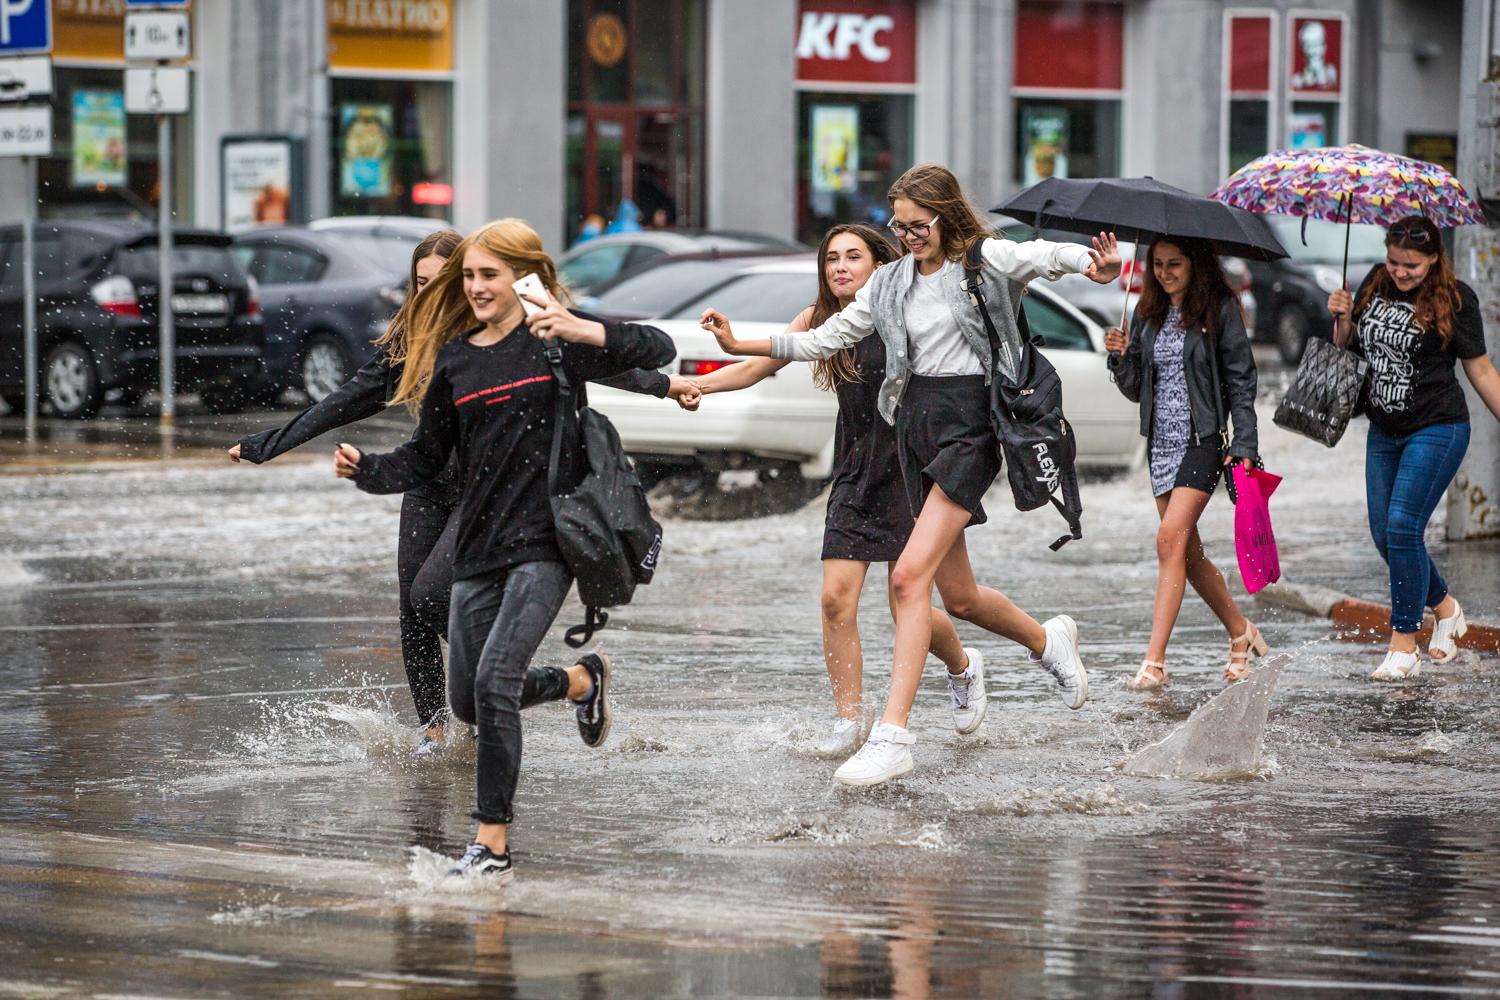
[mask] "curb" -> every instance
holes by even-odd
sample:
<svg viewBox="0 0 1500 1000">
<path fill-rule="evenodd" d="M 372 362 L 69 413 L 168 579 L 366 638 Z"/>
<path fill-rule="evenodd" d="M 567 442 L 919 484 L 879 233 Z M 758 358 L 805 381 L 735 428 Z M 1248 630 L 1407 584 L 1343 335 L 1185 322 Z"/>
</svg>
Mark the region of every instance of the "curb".
<svg viewBox="0 0 1500 1000">
<path fill-rule="evenodd" d="M 1330 619 L 1335 627 L 1335 637 L 1348 641 L 1383 642 L 1389 638 L 1391 607 L 1356 598 L 1327 588 L 1298 585 L 1283 581 L 1268 585 L 1254 596 L 1260 604 Z M 1457 642 L 1460 648 L 1484 652 L 1500 652 L 1500 626 L 1470 621 L 1465 636 Z M 1425 645 L 1431 638 L 1433 617 L 1428 613 L 1418 634 L 1418 643 Z"/>
</svg>

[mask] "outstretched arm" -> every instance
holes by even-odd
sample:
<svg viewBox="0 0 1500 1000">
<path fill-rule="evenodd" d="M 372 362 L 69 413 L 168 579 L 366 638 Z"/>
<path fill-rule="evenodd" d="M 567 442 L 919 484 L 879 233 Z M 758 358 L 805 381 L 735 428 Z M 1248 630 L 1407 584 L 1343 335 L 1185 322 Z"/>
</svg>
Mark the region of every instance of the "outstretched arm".
<svg viewBox="0 0 1500 1000">
<path fill-rule="evenodd" d="M 377 349 L 361 368 L 338 388 L 318 402 L 308 407 L 281 426 L 244 436 L 229 451 L 230 460 L 237 462 L 242 460 L 257 464 L 264 463 L 329 431 L 374 415 L 385 409 L 388 379 L 392 374 L 386 353 Z"/>
<path fill-rule="evenodd" d="M 1117 241 L 1113 233 L 1101 233 L 1092 240 L 1093 248 L 1072 244 L 1038 240 L 1020 242 L 1004 239 L 985 239 L 981 249 L 985 263 L 1006 277 L 1024 284 L 1038 277 L 1054 280 L 1067 273 L 1080 273 L 1100 284 L 1111 282 L 1120 274 L 1121 266 Z"/>
<path fill-rule="evenodd" d="M 776 373 L 791 362 L 787 359 L 780 359 L 765 357 L 756 357 L 747 361 L 733 364 L 705 376 L 693 379 L 702 394 L 735 391 L 747 388 Z M 712 315 L 716 340 L 722 331 L 723 337 L 732 343 L 736 342 L 728 319 L 714 309 L 704 314 L 706 319 Z M 790 333 L 803 332 L 809 329 L 812 308 L 810 305 L 795 317 L 784 332 Z"/>
</svg>

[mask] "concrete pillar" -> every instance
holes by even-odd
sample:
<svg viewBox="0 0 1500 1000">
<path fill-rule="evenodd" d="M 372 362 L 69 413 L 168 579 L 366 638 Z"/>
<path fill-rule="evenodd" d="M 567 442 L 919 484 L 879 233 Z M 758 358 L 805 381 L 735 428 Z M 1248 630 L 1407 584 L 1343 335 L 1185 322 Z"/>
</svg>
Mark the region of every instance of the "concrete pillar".
<svg viewBox="0 0 1500 1000">
<path fill-rule="evenodd" d="M 1493 76 L 1495 45 L 1487 0 L 1465 0 L 1462 33 L 1463 45 L 1460 74 L 1459 178 L 1473 195 L 1494 198 L 1500 190 L 1500 82 L 1485 79 Z M 1453 540 L 1500 536 L 1500 426 L 1462 375 L 1473 428 L 1469 448 L 1448 495 L 1447 536 Z M 1459 277 L 1474 286 L 1481 304 L 1489 353 L 1493 360 L 1500 351 L 1500 222 L 1492 209 L 1489 226 L 1466 226 L 1458 231 L 1455 266 Z"/>
<path fill-rule="evenodd" d="M 790 239 L 796 234 L 796 131 L 795 54 L 797 23 L 797 0 L 708 0 L 705 179 L 708 228 L 754 230 Z"/>
<path fill-rule="evenodd" d="M 539 233 L 547 250 L 556 256 L 566 248 L 564 231 L 566 91 L 568 46 L 566 2 L 535 3 L 531 0 L 457 0 L 456 73 L 454 92 L 454 223 L 463 232 L 496 218 L 510 216 L 525 218 Z"/>
</svg>

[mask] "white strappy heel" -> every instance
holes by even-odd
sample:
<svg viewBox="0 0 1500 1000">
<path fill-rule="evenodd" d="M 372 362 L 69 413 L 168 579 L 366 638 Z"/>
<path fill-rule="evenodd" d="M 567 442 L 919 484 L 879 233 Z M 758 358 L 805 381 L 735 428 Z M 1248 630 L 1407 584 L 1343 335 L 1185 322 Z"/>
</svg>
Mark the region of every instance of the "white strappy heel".
<svg viewBox="0 0 1500 1000">
<path fill-rule="evenodd" d="M 1456 639 L 1461 638 L 1466 634 L 1467 625 L 1463 609 L 1455 599 L 1454 603 L 1457 610 L 1451 617 L 1436 619 L 1428 651 L 1429 657 L 1435 662 L 1446 662 L 1454 656 L 1457 650 Z"/>
</svg>

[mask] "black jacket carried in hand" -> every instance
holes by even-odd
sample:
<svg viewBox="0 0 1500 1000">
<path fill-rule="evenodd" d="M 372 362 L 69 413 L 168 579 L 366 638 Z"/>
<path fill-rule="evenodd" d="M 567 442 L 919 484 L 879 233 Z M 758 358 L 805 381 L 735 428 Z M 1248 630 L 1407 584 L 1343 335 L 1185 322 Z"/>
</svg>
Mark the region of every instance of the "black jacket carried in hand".
<svg viewBox="0 0 1500 1000">
<path fill-rule="evenodd" d="M 1227 295 L 1218 314 L 1217 330 L 1211 334 L 1201 329 L 1189 329 L 1184 341 L 1183 358 L 1195 442 L 1214 443 L 1222 435 L 1228 436 L 1227 455 L 1236 458 L 1258 458 L 1258 434 L 1254 407 L 1257 389 L 1257 371 L 1238 302 Z M 1140 434 L 1149 437 L 1154 407 L 1154 364 L 1142 359 L 1152 359 L 1159 324 L 1136 316 L 1126 352 L 1108 357 L 1108 368 L 1125 398 L 1140 403 Z"/>
</svg>

